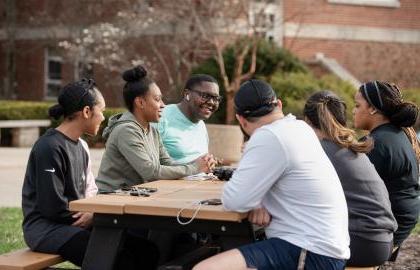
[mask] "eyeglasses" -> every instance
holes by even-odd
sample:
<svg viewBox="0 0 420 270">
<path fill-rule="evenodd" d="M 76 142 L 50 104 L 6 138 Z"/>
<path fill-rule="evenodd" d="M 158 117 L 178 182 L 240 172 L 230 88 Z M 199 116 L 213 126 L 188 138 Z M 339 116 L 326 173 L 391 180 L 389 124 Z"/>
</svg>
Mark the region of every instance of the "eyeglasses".
<svg viewBox="0 0 420 270">
<path fill-rule="evenodd" d="M 197 93 L 204 102 L 209 102 L 211 99 L 214 103 L 218 103 L 222 102 L 223 99 L 222 96 L 209 94 L 198 90 L 188 89 L 190 91 Z"/>
</svg>

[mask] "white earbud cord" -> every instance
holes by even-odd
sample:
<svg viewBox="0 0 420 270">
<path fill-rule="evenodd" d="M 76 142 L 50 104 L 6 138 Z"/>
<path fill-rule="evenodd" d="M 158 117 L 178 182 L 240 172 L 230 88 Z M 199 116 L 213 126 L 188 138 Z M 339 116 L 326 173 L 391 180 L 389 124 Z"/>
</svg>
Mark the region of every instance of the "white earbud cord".
<svg viewBox="0 0 420 270">
<path fill-rule="evenodd" d="M 181 225 L 187 225 L 191 223 L 194 220 L 202 206 L 202 205 L 201 201 L 197 201 L 179 210 L 177 214 L 177 222 Z M 194 212 L 194 213 L 191 218 L 187 221 L 183 222 L 182 220 L 181 222 L 181 216 L 182 212 L 190 206 L 195 206 L 193 205 L 198 205 Z"/>
</svg>

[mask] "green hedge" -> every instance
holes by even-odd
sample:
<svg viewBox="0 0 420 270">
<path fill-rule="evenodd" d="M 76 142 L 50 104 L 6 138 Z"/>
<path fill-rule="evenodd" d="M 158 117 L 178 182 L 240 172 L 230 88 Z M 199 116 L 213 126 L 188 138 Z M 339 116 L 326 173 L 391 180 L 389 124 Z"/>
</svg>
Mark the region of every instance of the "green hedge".
<svg viewBox="0 0 420 270">
<path fill-rule="evenodd" d="M 269 81 L 273 87 L 283 104 L 283 109 L 285 113 L 292 113 L 298 117 L 302 117 L 304 105 L 308 97 L 315 92 L 322 90 L 331 90 L 344 100 L 347 105 L 347 118 L 351 120 L 351 113 L 354 106 L 354 96 L 356 89 L 351 84 L 340 79 L 332 75 L 327 75 L 319 79 L 315 78 L 311 73 L 288 73 L 278 72 L 273 75 Z"/>
<path fill-rule="evenodd" d="M 404 100 L 412 102 L 418 106 L 420 106 L 420 88 L 410 88 L 412 89 L 407 89 L 402 92 Z M 415 127 L 419 132 L 420 130 L 420 115 L 416 124 Z"/>
<path fill-rule="evenodd" d="M 48 108 L 54 104 L 50 102 L 39 102 L 17 101 L 6 101 L 2 100 L 0 103 L 0 120 L 13 120 L 36 119 L 48 119 Z"/>
<path fill-rule="evenodd" d="M 37 119 L 49 119 L 52 121 L 51 128 L 57 127 L 61 123 L 62 119 L 56 120 L 52 118 L 50 119 L 48 115 L 48 109 L 55 103 L 47 102 L 41 102 L 19 101 L 8 101 L 2 100 L 0 103 L 0 120 L 14 120 Z M 107 124 L 108 120 L 110 116 L 121 112 L 125 110 L 122 108 L 107 108 L 104 112 L 105 119 L 102 123 L 99 131 L 97 136 L 91 137 L 85 136 L 85 138 L 91 146 L 100 146 L 104 142 L 101 135 L 103 130 Z M 41 133 L 45 132 L 47 128 L 41 129 Z"/>
</svg>

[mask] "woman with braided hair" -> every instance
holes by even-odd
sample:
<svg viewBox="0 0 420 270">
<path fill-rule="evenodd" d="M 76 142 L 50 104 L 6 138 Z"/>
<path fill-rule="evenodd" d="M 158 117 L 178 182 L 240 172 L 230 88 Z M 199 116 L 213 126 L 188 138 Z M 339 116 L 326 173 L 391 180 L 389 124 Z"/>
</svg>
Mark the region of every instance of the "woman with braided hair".
<svg viewBox="0 0 420 270">
<path fill-rule="evenodd" d="M 415 104 L 404 101 L 401 93 L 397 86 L 389 83 L 378 81 L 370 81 L 361 86 L 355 96 L 355 107 L 353 111 L 354 121 L 354 127 L 370 131 L 369 135 L 374 141 L 374 148 L 367 154 L 370 160 L 385 183 L 389 194 L 393 213 L 398 223 L 398 228 L 394 235 L 394 246 L 398 248 L 408 236 L 417 223 L 420 208 L 419 191 L 419 174 L 420 144 L 413 128 L 419 113 L 419 109 Z"/>
<path fill-rule="evenodd" d="M 320 140 L 322 146 L 338 174 L 346 199 L 349 217 L 350 250 L 351 256 L 347 262 L 346 266 L 365 267 L 382 265 L 390 256 L 393 244 L 393 233 L 396 229 L 397 225 L 392 213 L 387 190 L 382 180 L 369 160 L 365 153 L 371 150 L 373 145 L 372 138 L 362 142 L 357 141 L 354 131 L 346 127 L 346 105 L 339 97 L 330 91 L 320 91 L 312 95 L 307 101 L 304 108 L 305 121 L 312 127 Z"/>
</svg>

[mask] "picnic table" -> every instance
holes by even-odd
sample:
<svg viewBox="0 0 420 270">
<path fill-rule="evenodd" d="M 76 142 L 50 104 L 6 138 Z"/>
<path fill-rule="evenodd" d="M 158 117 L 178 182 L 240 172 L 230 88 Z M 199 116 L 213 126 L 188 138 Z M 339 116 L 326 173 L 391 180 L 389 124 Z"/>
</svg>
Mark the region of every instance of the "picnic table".
<svg viewBox="0 0 420 270">
<path fill-rule="evenodd" d="M 117 255 L 117 251 L 127 228 L 140 228 L 167 231 L 184 232 L 202 232 L 215 234 L 225 239 L 225 246 L 221 249 L 229 249 L 253 241 L 255 237 L 253 227 L 247 220 L 247 213 L 240 213 L 223 210 L 222 205 L 199 205 L 198 202 L 210 199 L 220 199 L 224 182 L 218 181 L 160 180 L 140 185 L 138 186 L 158 189 L 148 197 L 124 195 L 120 194 L 100 194 L 94 197 L 70 202 L 70 211 L 85 211 L 94 213 L 93 228 L 82 268 L 87 270 L 96 269 L 106 270 L 112 269 Z M 178 214 L 181 218 L 181 223 L 195 217 L 188 225 L 181 225 L 177 220 Z"/>
</svg>

